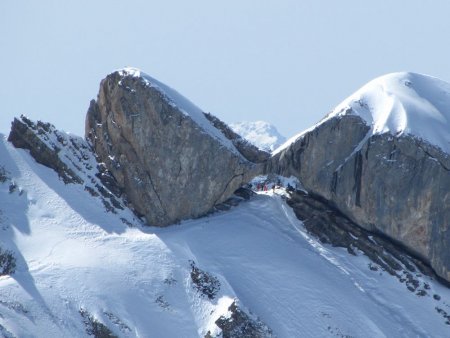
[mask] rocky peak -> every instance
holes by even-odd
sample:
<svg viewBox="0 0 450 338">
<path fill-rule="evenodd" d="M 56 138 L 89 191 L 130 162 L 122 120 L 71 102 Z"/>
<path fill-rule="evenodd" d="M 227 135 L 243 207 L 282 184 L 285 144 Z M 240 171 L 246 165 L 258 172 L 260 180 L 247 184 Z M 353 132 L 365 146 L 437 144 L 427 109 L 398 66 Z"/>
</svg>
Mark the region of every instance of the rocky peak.
<svg viewBox="0 0 450 338">
<path fill-rule="evenodd" d="M 450 281 L 450 231 L 450 177 L 450 155 L 445 151 L 450 133 L 447 125 L 450 115 L 449 103 L 450 86 L 439 80 L 417 74 L 399 73 L 377 79 L 365 86 L 340 105 L 328 116 L 315 127 L 299 135 L 272 157 L 267 170 L 286 176 L 295 175 L 308 191 L 321 197 L 363 228 L 386 236 L 403 246 L 413 254 L 430 264 L 440 277 Z"/>
<path fill-rule="evenodd" d="M 101 83 L 97 101 L 92 101 L 86 117 L 86 137 L 91 143 L 98 156 L 115 178 L 135 210 L 146 218 L 150 224 L 164 226 L 188 218 L 199 217 L 230 197 L 236 189 L 262 171 L 263 166 L 248 160 L 260 161 L 262 153 L 255 152 L 250 156 L 243 147 L 236 148 L 233 137 L 229 138 L 217 127 L 217 120 L 204 114 L 204 112 L 174 90 L 136 69 L 126 69 L 109 74 Z"/>
</svg>

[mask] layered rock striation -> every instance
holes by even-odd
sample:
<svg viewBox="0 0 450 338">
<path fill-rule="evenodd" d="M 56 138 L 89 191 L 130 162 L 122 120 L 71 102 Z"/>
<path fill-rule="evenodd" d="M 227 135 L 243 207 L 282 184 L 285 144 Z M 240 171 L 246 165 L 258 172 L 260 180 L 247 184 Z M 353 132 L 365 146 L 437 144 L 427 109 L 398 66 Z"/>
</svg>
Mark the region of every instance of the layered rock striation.
<svg viewBox="0 0 450 338">
<path fill-rule="evenodd" d="M 97 100 L 91 102 L 86 119 L 86 137 L 91 143 L 99 158 L 113 175 L 125 193 L 132 208 L 152 225 L 163 226 L 171 224 L 183 219 L 198 217 L 205 214 L 216 205 L 226 200 L 237 189 L 256 175 L 262 172 L 263 165 L 250 161 L 261 162 L 262 153 L 252 152 L 246 158 L 236 147 L 231 140 L 208 119 L 202 111 L 175 91 L 154 79 L 134 69 L 129 68 L 109 74 L 101 83 Z"/>
</svg>

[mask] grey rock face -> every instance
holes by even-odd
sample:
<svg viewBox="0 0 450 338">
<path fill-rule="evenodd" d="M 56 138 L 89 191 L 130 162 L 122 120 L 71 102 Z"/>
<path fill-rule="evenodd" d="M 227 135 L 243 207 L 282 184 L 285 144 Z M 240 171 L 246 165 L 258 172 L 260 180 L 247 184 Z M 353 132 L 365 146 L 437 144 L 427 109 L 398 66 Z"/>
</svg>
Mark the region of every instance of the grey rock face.
<svg viewBox="0 0 450 338">
<path fill-rule="evenodd" d="M 124 192 L 136 213 L 144 216 L 151 225 L 165 226 L 183 219 L 198 217 L 206 213 L 217 204 L 222 202 L 232 195 L 235 190 L 262 171 L 262 166 L 249 161 L 233 146 L 227 146 L 177 106 L 165 92 L 161 90 L 160 85 L 151 83 L 148 79 L 123 71 L 110 74 L 102 81 L 97 101 L 92 101 L 86 117 L 86 137 L 92 144 L 99 158 L 113 175 Z M 213 131 L 220 133 L 205 117 L 201 116 Z"/>
<path fill-rule="evenodd" d="M 307 190 L 323 198 L 336 207 L 354 222 L 365 229 L 383 234 L 396 241 L 431 265 L 440 277 L 450 281 L 450 231 L 450 157 L 438 148 L 418 139 L 408 136 L 395 137 L 390 134 L 372 135 L 370 128 L 360 117 L 352 115 L 331 118 L 305 134 L 289 147 L 272 158 L 266 169 L 286 176 L 293 175 L 299 179 Z"/>
</svg>

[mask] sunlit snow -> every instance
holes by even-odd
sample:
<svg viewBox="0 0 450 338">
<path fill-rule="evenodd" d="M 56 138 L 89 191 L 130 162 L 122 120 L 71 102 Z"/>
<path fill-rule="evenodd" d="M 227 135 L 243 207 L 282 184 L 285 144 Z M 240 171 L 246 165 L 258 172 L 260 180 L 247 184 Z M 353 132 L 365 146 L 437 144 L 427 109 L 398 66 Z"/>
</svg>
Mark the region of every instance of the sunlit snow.
<svg viewBox="0 0 450 338">
<path fill-rule="evenodd" d="M 256 315 L 273 330 L 277 337 L 321 337 L 340 336 L 363 337 L 444 337 L 449 335 L 450 328 L 434 307 L 438 306 L 449 311 L 450 290 L 424 276 L 430 287 L 429 295 L 420 297 L 407 290 L 405 286 L 386 273 L 368 269 L 369 259 L 362 255 L 352 256 L 343 249 L 323 245 L 308 234 L 283 199 L 283 190 L 277 189 L 259 193 L 248 202 L 244 202 L 228 211 L 164 228 L 147 227 L 136 221 L 133 228 L 121 222 L 118 215 L 106 212 L 99 199 L 90 195 L 78 184 L 65 185 L 51 169 L 36 163 L 26 151 L 14 149 L 3 137 L 0 143 L 0 162 L 20 189 L 10 194 L 7 184 L 0 184 L 0 204 L 1 245 L 14 251 L 18 259 L 17 272 L 12 276 L 0 277 L 0 327 L 18 337 L 74 337 L 87 336 L 78 310 L 85 309 L 121 337 L 202 337 L 209 331 L 219 333 L 213 321 L 226 313 L 230 303 L 237 298 L 242 306 Z M 201 297 L 191 284 L 189 260 L 193 260 L 201 269 L 219 278 L 221 289 L 214 300 Z M 442 298 L 438 302 L 431 297 L 438 293 Z"/>
</svg>

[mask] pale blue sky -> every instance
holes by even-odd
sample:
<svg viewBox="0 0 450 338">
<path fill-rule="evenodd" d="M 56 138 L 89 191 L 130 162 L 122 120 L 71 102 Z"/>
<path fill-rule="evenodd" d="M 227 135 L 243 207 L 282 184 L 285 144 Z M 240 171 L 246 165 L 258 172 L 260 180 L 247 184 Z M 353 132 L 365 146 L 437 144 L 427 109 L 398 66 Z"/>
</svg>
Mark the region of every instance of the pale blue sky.
<svg viewBox="0 0 450 338">
<path fill-rule="evenodd" d="M 100 80 L 113 70 L 127 65 L 137 67 L 177 90 L 203 109 L 216 115 L 227 122 L 261 119 L 273 123 L 281 133 L 288 137 L 312 125 L 341 101 L 369 80 L 390 72 L 407 70 L 432 75 L 450 82 L 450 0 L 384 0 L 372 1 L 350 0 L 300 0 L 254 1 L 168 0 L 162 1 L 140 0 L 115 1 L 111 0 L 41 1 L 1 0 L 0 5 L 0 63 L 2 67 L 0 86 L 0 132 L 7 134 L 12 118 L 23 113 L 32 118 L 50 122 L 65 130 L 83 136 L 85 114 L 91 99 L 96 97 Z"/>
</svg>

